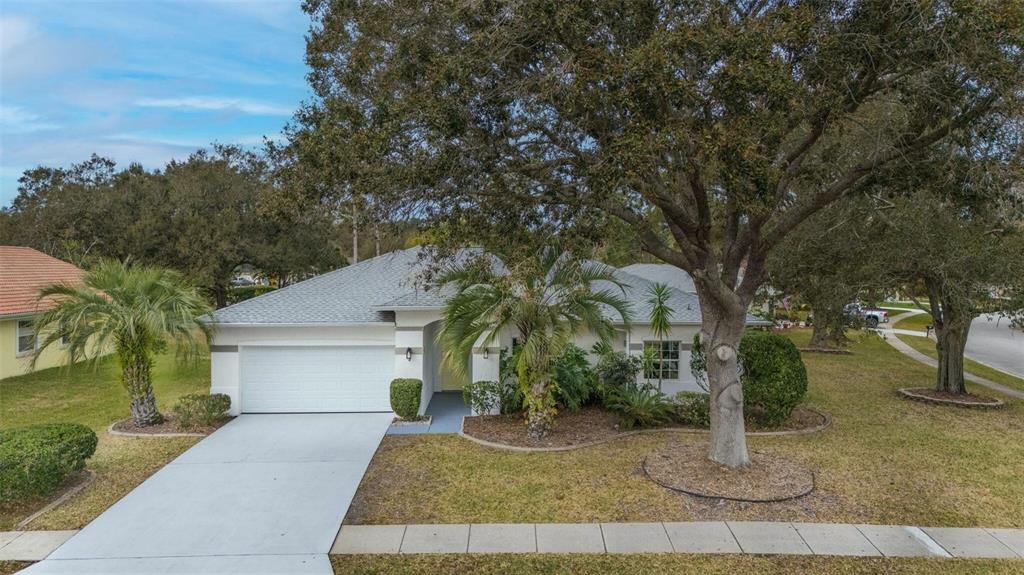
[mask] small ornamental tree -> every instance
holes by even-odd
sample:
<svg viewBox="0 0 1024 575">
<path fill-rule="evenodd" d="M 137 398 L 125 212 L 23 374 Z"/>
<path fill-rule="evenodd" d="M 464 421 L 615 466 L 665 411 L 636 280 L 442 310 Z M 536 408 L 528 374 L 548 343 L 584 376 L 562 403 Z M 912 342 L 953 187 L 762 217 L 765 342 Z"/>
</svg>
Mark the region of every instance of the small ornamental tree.
<svg viewBox="0 0 1024 575">
<path fill-rule="evenodd" d="M 826 0 L 819 2 L 764 0 L 667 2 L 603 0 L 582 3 L 539 0 L 480 2 L 424 2 L 409 0 L 353 3 L 307 0 L 303 6 L 313 20 L 306 47 L 314 102 L 304 110 L 293 138 L 307 144 L 304 154 L 317 159 L 330 152 L 321 187 L 366 190 L 380 205 L 407 210 L 431 222 L 443 222 L 451 242 L 492 241 L 505 248 L 524 231 L 548 225 L 563 233 L 603 235 L 609 220 L 619 220 L 642 250 L 691 274 L 700 302 L 712 399 L 709 459 L 732 468 L 749 464 L 736 353 L 749 304 L 766 278 L 767 256 L 799 225 L 831 203 L 860 190 L 886 168 L 915 162 L 919 153 L 965 131 L 987 116 L 1010 112 L 1024 94 L 1024 3 L 1004 2 Z"/>
<path fill-rule="evenodd" d="M 500 264 L 485 256 L 465 263 L 454 263 L 438 277 L 438 284 L 452 287 L 456 293 L 445 305 L 439 339 L 445 345 L 444 360 L 455 369 L 465 369 L 464 363 L 454 358 L 465 358 L 476 344 L 485 347 L 493 346 L 504 331 L 514 330 L 520 346 L 513 355 L 514 368 L 527 410 L 527 434 L 536 440 L 545 437 L 552 426 L 557 412 L 554 362 L 573 344 L 575 336 L 585 329 L 607 344 L 614 336 L 615 330 L 604 310 L 610 309 L 628 324 L 631 318 L 629 305 L 623 298 L 622 287 L 611 269 L 599 264 L 576 260 L 557 249 L 547 248 L 535 257 L 506 259 Z"/>
<path fill-rule="evenodd" d="M 164 420 L 157 408 L 152 379 L 153 365 L 157 354 L 166 351 L 172 342 L 180 357 L 194 357 L 200 348 L 201 335 L 208 335 L 210 327 L 198 319 L 210 310 L 206 300 L 176 272 L 162 268 L 139 266 L 108 260 L 98 264 L 86 273 L 80 284 L 57 284 L 42 289 L 40 298 L 54 298 L 56 304 L 35 319 L 37 333 L 44 334 L 34 353 L 33 362 L 46 349 L 58 343 L 65 345 L 69 364 L 84 359 L 97 362 L 109 348 L 116 354 L 121 368 L 121 379 L 130 399 L 131 417 L 138 426 L 159 424 Z"/>
</svg>

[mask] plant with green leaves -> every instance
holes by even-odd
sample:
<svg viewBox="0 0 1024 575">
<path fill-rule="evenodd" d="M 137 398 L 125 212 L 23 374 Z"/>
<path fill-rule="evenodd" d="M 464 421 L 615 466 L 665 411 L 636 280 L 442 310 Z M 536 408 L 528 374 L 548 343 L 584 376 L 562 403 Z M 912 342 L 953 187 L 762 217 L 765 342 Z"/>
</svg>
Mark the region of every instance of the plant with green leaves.
<svg viewBox="0 0 1024 575">
<path fill-rule="evenodd" d="M 655 283 L 648 288 L 648 302 L 651 307 L 649 315 L 649 321 L 651 330 L 661 345 L 671 333 L 670 319 L 675 310 L 667 304 L 672 292 L 665 283 Z M 662 371 L 659 367 L 657 371 L 658 377 L 658 390 L 662 391 Z M 657 363 L 661 358 L 653 358 Z M 662 344 L 659 348 L 663 348 Z"/>
<path fill-rule="evenodd" d="M 65 346 L 68 364 L 84 360 L 96 362 L 112 347 L 120 363 L 122 382 L 129 395 L 132 420 L 139 426 L 155 425 L 164 420 L 157 408 L 152 381 L 152 370 L 155 356 L 167 350 L 171 341 L 181 359 L 194 359 L 208 340 L 210 327 L 198 319 L 211 310 L 210 306 L 194 286 L 185 281 L 179 273 L 163 268 L 130 264 L 106 259 L 87 271 L 80 283 L 53 284 L 40 291 L 40 298 L 53 298 L 56 304 L 35 320 L 36 332 L 42 335 L 33 357 L 34 364 L 45 349 L 56 344 Z"/>
<path fill-rule="evenodd" d="M 612 228 L 633 239 L 645 253 L 690 273 L 700 304 L 712 399 L 709 459 L 732 469 L 749 465 L 736 354 L 750 304 L 767 277 L 766 260 L 785 238 L 828 205 L 861 193 L 884 176 L 916 165 L 921 153 L 955 141 L 979 125 L 1012 123 L 1024 98 L 1024 2 L 826 0 L 822 1 L 764 0 L 657 2 L 595 0 L 588 2 L 340 2 L 308 0 L 302 5 L 313 21 L 306 43 L 313 100 L 303 111 L 292 139 L 310 144 L 305 156 L 334 158 L 312 189 L 366 189 L 380 206 L 424 215 L 427 224 L 442 223 L 452 244 L 479 243 L 507 250 L 525 229 L 547 226 L 551 233 L 598 243 Z"/>
<path fill-rule="evenodd" d="M 609 397 L 605 407 L 619 415 L 620 425 L 625 429 L 631 429 L 635 427 L 655 427 L 669 422 L 674 410 L 673 404 L 658 391 L 646 384 L 634 384 L 614 391 Z"/>
<path fill-rule="evenodd" d="M 454 287 L 456 293 L 445 305 L 439 339 L 445 346 L 444 359 L 453 369 L 465 369 L 464 363 L 457 358 L 465 358 L 476 344 L 485 347 L 497 345 L 500 334 L 512 329 L 517 335 L 519 347 L 513 355 L 516 377 L 525 399 L 527 431 L 531 438 L 540 439 L 547 435 L 557 415 L 553 363 L 573 342 L 576 335 L 587 329 L 601 341 L 610 341 L 615 335 L 615 329 L 605 310 L 613 310 L 627 325 L 630 319 L 630 306 L 623 296 L 624 289 L 611 268 L 592 262 L 580 261 L 553 247 L 548 247 L 535 256 L 513 262 L 507 258 L 498 265 L 495 258 L 484 256 L 453 264 L 439 274 L 438 284 Z M 599 281 L 608 287 L 597 287 Z"/>
</svg>

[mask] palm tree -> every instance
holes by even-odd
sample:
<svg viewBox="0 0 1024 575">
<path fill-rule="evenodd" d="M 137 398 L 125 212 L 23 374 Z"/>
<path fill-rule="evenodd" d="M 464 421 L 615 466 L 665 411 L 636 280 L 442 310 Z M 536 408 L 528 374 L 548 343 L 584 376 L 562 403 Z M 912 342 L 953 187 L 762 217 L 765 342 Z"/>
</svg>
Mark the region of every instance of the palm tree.
<svg viewBox="0 0 1024 575">
<path fill-rule="evenodd" d="M 616 333 L 605 312 L 610 307 L 628 324 L 630 317 L 629 303 L 615 291 L 624 292 L 624 286 L 615 277 L 612 269 L 600 264 L 576 260 L 551 247 L 541 251 L 538 257 L 528 259 L 508 268 L 499 258 L 484 257 L 452 265 L 437 278 L 440 284 L 454 287 L 457 291 L 445 306 L 439 339 L 445 346 L 444 358 L 454 369 L 464 369 L 464 363 L 455 358 L 465 358 L 479 339 L 486 348 L 497 342 L 500 334 L 511 329 L 516 332 L 520 347 L 514 358 L 518 382 L 525 398 L 528 435 L 535 439 L 543 438 L 549 432 L 556 414 L 552 362 L 574 341 L 574 336 L 584 329 L 590 330 L 602 342 L 610 342 Z"/>
<path fill-rule="evenodd" d="M 671 293 L 669 287 L 663 283 L 654 283 L 648 290 L 649 297 L 648 301 L 651 306 L 649 317 L 652 332 L 658 338 L 659 346 L 657 357 L 653 358 L 658 365 L 658 392 L 662 390 L 662 371 L 660 367 L 661 355 L 664 351 L 664 341 L 671 331 L 669 320 L 674 311 L 667 303 Z"/>
<path fill-rule="evenodd" d="M 88 271 L 80 284 L 55 284 L 42 289 L 40 299 L 53 298 L 56 304 L 36 319 L 37 333 L 44 334 L 32 360 L 36 361 L 44 349 L 58 342 L 65 346 L 69 364 L 84 359 L 95 362 L 113 346 L 122 371 L 122 382 L 129 394 L 132 419 L 138 426 L 159 424 L 163 419 L 156 406 L 152 383 L 152 368 L 155 356 L 167 348 L 169 340 L 174 342 L 181 358 L 194 357 L 200 349 L 199 333 L 209 336 L 209 327 L 197 320 L 211 309 L 195 287 L 185 282 L 177 272 L 157 267 L 131 265 L 116 261 L 103 261 Z"/>
</svg>

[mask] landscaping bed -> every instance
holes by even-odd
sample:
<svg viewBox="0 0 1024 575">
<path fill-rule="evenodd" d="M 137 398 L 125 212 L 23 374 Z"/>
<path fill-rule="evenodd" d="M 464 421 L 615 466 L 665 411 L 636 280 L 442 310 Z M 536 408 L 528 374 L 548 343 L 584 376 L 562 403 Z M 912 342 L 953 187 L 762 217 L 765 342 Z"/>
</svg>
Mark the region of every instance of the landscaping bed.
<svg viewBox="0 0 1024 575">
<path fill-rule="evenodd" d="M 999 408 L 1005 405 L 1003 401 L 996 398 L 972 393 L 960 394 L 955 394 L 930 388 L 903 388 L 898 390 L 901 396 L 911 400 L 957 407 L 968 408 L 990 409 Z"/>
<path fill-rule="evenodd" d="M 706 456 L 708 445 L 673 442 L 644 458 L 643 470 L 652 481 L 666 488 L 690 495 L 713 499 L 722 499 L 752 503 L 763 503 L 787 501 L 808 495 L 814 488 L 814 473 L 806 465 L 768 450 L 752 450 L 750 454 L 751 463 L 749 467 L 734 470 L 712 462 Z"/>
<path fill-rule="evenodd" d="M 109 430 L 114 434 L 162 436 L 204 436 L 209 434 L 231 421 L 234 417 L 225 417 L 218 420 L 212 425 L 203 425 L 183 426 L 176 415 L 172 412 L 164 415 L 164 421 L 159 424 L 147 426 L 139 426 L 130 418 L 116 422 L 110 426 Z"/>
<path fill-rule="evenodd" d="M 484 447 L 453 435 L 385 436 L 360 486 L 345 521 L 354 524 L 761 520 L 1024 528 L 1024 413 L 1022 402 L 1011 402 L 1002 410 L 941 409 L 900 399 L 895 390 L 905 386 L 929 386 L 936 370 L 907 358 L 878 337 L 867 337 L 851 344 L 852 356 L 817 354 L 805 356 L 810 383 L 806 401 L 832 415 L 834 421 L 827 433 L 788 437 L 750 436 L 747 443 L 753 451 L 768 450 L 804 463 L 815 471 L 815 490 L 804 498 L 778 503 L 744 503 L 701 498 L 674 492 L 650 481 L 642 469 L 643 458 L 673 442 L 704 444 L 708 440 L 702 434 L 672 432 L 637 434 L 583 449 L 546 453 L 525 453 Z M 803 346 L 809 339 L 809 330 L 797 330 L 787 335 Z M 570 414 L 562 412 L 556 420 L 556 430 Z"/>
<path fill-rule="evenodd" d="M 555 449 L 583 447 L 648 431 L 676 431 L 692 433 L 706 433 L 709 429 L 692 426 L 670 426 L 640 429 L 625 430 L 620 427 L 618 417 L 613 413 L 596 406 L 587 406 L 575 412 L 564 412 L 560 414 L 552 431 L 542 440 L 533 440 L 526 435 L 523 415 L 507 415 L 466 416 L 463 421 L 463 434 L 471 438 L 496 445 L 532 449 Z M 816 410 L 801 407 L 794 410 L 790 419 L 780 426 L 769 427 L 752 423 L 747 424 L 747 435 L 765 434 L 804 433 L 823 429 L 831 422 L 828 416 Z"/>
</svg>

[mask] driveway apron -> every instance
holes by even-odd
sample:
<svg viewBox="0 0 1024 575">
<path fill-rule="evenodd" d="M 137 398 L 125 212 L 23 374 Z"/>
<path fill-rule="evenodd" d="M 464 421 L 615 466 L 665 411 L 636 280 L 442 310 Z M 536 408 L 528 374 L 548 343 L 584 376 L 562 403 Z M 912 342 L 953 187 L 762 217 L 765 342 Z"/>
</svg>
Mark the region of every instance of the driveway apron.
<svg viewBox="0 0 1024 575">
<path fill-rule="evenodd" d="M 28 569 L 29 573 L 131 572 L 143 566 L 157 572 L 202 572 L 207 564 L 211 572 L 251 571 L 263 555 L 266 567 L 295 563 L 303 573 L 330 572 L 326 558 L 355 491 L 394 414 L 388 413 L 324 414 L 242 415 L 217 431 L 150 477 L 54 552 L 47 560 Z"/>
</svg>

